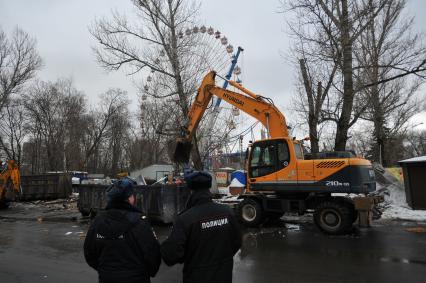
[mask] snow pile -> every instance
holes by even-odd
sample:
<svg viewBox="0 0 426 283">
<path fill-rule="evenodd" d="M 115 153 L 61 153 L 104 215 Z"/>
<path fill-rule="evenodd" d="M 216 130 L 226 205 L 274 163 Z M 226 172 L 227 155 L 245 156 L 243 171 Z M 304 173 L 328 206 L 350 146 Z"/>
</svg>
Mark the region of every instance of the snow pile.
<svg viewBox="0 0 426 283">
<path fill-rule="evenodd" d="M 405 191 L 403 185 L 399 185 L 391 184 L 386 187 L 388 194 L 385 194 L 385 198 L 384 209 L 382 215 L 382 219 L 395 219 L 417 221 L 426 221 L 426 210 L 414 210 L 409 207 L 406 201 Z"/>
<path fill-rule="evenodd" d="M 239 188 L 244 187 L 246 186 L 240 182 L 237 178 L 236 178 L 232 179 L 232 180 L 229 186 L 228 185 L 228 189 L 230 187 L 235 187 Z"/>
<path fill-rule="evenodd" d="M 218 187 L 219 194 L 226 195 L 226 196 L 230 196 L 231 195 L 230 190 L 230 188 L 243 188 L 246 186 L 240 182 L 237 178 L 233 178 L 231 182 L 228 187 Z"/>
<path fill-rule="evenodd" d="M 385 185 L 378 183 L 376 183 L 376 187 L 377 191 L 382 191 L 382 192 L 384 196 L 385 203 L 394 205 L 408 207 L 406 200 L 405 190 L 403 185 L 401 183 L 397 183 Z"/>
<path fill-rule="evenodd" d="M 232 203 L 237 202 L 241 202 L 242 200 L 243 199 L 238 199 L 239 195 L 235 195 L 235 196 L 230 195 L 228 196 L 224 196 L 221 198 L 217 200 L 221 203 L 225 203 L 229 202 Z"/>
<path fill-rule="evenodd" d="M 426 221 L 426 211 L 424 210 L 412 210 L 411 208 L 407 207 L 390 204 L 385 209 L 382 214 L 382 218 L 385 219 L 398 219 L 402 220 L 419 221 Z"/>
<path fill-rule="evenodd" d="M 375 170 L 377 182 L 376 185 L 376 192 L 384 196 L 384 203 L 380 204 L 379 208 L 382 212 L 381 219 L 395 219 L 417 221 L 426 221 L 426 210 L 413 210 L 407 205 L 404 184 L 397 179 L 394 175 L 384 168 L 379 165 L 375 164 Z"/>
</svg>

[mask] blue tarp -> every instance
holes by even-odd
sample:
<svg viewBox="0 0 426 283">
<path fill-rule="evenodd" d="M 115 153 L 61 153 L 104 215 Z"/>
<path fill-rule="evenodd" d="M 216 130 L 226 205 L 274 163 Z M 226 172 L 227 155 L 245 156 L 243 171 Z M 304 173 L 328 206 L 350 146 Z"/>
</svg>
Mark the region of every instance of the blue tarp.
<svg viewBox="0 0 426 283">
<path fill-rule="evenodd" d="M 246 172 L 243 170 L 238 170 L 231 173 L 231 182 L 235 177 L 241 184 L 246 185 Z"/>
</svg>

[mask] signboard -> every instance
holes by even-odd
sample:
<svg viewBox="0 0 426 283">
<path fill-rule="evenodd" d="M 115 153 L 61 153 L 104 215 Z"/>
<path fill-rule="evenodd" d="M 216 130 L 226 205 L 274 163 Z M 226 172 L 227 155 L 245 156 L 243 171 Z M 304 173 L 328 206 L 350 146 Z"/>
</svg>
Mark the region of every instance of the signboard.
<svg viewBox="0 0 426 283">
<path fill-rule="evenodd" d="M 216 179 L 218 186 L 227 186 L 228 180 L 228 173 L 226 172 L 221 171 L 223 172 L 218 171 L 220 172 L 215 172 L 216 178 Z"/>
</svg>

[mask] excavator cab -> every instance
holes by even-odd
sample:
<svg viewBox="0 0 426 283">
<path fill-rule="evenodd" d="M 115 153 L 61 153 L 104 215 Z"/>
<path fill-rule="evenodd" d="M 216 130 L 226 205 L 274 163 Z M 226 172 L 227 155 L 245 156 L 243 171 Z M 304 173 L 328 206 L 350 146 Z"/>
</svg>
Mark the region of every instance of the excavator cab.
<svg viewBox="0 0 426 283">
<path fill-rule="evenodd" d="M 251 158 L 249 164 L 249 175 L 254 178 L 256 178 L 272 174 L 281 169 L 288 166 L 289 161 L 288 145 L 281 140 L 265 140 L 267 141 L 256 142 L 252 147 L 252 153 Z"/>
<path fill-rule="evenodd" d="M 278 180 L 277 171 L 284 172 L 289 178 L 290 182 L 293 177 L 295 182 L 297 179 L 297 175 L 291 173 L 295 170 L 296 157 L 294 156 L 292 142 L 290 139 L 282 138 L 270 139 L 254 142 L 251 146 L 248 163 L 249 190 L 275 190 Z"/>
</svg>

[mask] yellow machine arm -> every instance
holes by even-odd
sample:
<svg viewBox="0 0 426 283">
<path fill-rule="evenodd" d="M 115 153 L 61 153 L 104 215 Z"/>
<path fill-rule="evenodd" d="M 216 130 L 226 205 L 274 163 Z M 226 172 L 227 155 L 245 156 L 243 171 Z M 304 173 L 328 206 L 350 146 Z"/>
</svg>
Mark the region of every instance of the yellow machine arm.
<svg viewBox="0 0 426 283">
<path fill-rule="evenodd" d="M 253 117 L 262 123 L 268 131 L 271 138 L 276 137 L 288 137 L 288 131 L 284 115 L 270 102 L 263 97 L 255 94 L 233 81 L 229 81 L 229 84 L 242 91 L 244 94 L 237 93 L 217 86 L 215 84 L 215 79 L 216 73 L 212 70 L 204 78 L 189 112 L 189 123 L 187 129 L 188 139 L 191 138 L 211 100 L 213 95 L 218 97 L 234 106 Z"/>
<path fill-rule="evenodd" d="M 174 161 L 179 162 L 186 162 L 189 158 L 190 142 L 213 96 L 216 96 L 229 103 L 258 120 L 264 125 L 268 132 L 270 138 L 281 137 L 288 137 L 288 129 L 284 115 L 279 111 L 273 103 L 265 98 L 250 91 L 233 81 L 228 81 L 231 85 L 243 92 L 243 94 L 235 92 L 216 86 L 215 81 L 216 72 L 210 71 L 204 78 L 189 112 L 188 116 L 189 122 L 185 130 L 184 137 L 179 141 L 174 154 Z"/>
<path fill-rule="evenodd" d="M 20 190 L 21 183 L 19 170 L 19 166 L 15 162 L 14 160 L 8 160 L 6 165 L 0 173 L 0 209 L 8 205 L 8 201 L 13 200 L 21 193 L 21 188 Z"/>
</svg>

